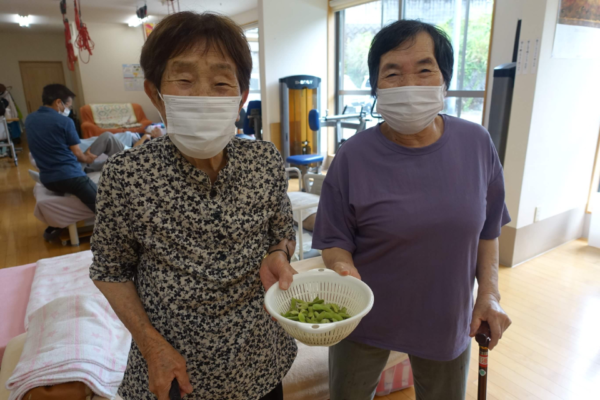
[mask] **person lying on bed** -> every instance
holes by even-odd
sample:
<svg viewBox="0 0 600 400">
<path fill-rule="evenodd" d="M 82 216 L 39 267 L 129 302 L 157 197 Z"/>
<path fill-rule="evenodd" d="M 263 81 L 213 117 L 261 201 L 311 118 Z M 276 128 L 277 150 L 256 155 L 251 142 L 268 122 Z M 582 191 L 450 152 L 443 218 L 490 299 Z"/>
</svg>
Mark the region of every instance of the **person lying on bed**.
<svg viewBox="0 0 600 400">
<path fill-rule="evenodd" d="M 146 133 L 141 136 L 137 133 L 127 131 L 118 133 L 104 132 L 99 136 L 80 140 L 79 146 L 82 152 L 86 153 L 88 149 L 90 153 L 97 156 L 105 154 L 109 157 L 122 151 L 130 148 L 139 146 L 147 142 L 153 138 L 150 134 Z M 96 162 L 89 164 L 84 164 L 83 168 L 86 173 L 102 170 L 105 162 Z M 154 137 L 160 137 L 160 132 L 159 135 Z"/>
<path fill-rule="evenodd" d="M 134 338 L 119 393 L 125 400 L 166 399 L 174 378 L 187 399 L 283 399 L 281 381 L 294 361 L 297 351 L 295 341 L 263 310 L 264 290 L 277 282 L 283 290 L 290 286 L 294 272 L 288 261 L 295 248 L 295 235 L 283 159 L 271 142 L 236 139 L 234 123 L 248 96 L 252 62 L 249 46 L 240 27 L 228 18 L 210 13 L 181 12 L 169 16 L 159 22 L 143 47 L 140 62 L 145 74 L 145 91 L 165 121 L 168 134 L 145 145 L 116 154 L 106 163 L 99 183 L 96 223 L 92 242 L 93 262 L 89 274 Z"/>
</svg>

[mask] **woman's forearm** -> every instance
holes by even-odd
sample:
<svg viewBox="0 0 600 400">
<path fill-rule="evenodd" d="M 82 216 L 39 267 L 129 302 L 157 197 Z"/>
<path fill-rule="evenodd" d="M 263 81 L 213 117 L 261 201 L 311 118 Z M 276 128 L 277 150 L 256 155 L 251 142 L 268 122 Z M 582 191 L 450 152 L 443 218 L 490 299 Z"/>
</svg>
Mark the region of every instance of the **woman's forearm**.
<svg viewBox="0 0 600 400">
<path fill-rule="evenodd" d="M 351 253 L 343 249 L 339 248 L 331 248 L 323 250 L 322 255 L 325 264 L 327 268 L 334 270 L 336 269 L 336 267 L 341 265 L 354 267 L 353 257 Z"/>
<path fill-rule="evenodd" d="M 143 306 L 133 282 L 117 283 L 94 281 L 95 284 L 107 299 L 116 314 L 130 332 L 133 338 L 143 355 L 144 355 L 157 343 L 165 340 L 159 332 L 153 327 Z"/>
<path fill-rule="evenodd" d="M 346 250 L 339 248 L 324 249 L 322 254 L 324 262 L 327 268 L 331 269 L 339 274 L 343 276 L 352 276 L 358 279 L 362 279 L 360 274 L 354 264 L 352 254 Z"/>
<path fill-rule="evenodd" d="M 498 239 L 492 240 L 479 240 L 476 273 L 476 277 L 479 285 L 478 292 L 478 296 L 483 295 L 491 295 L 495 297 L 498 302 L 500 299 L 500 295 L 498 285 L 499 251 L 499 246 Z"/>
</svg>

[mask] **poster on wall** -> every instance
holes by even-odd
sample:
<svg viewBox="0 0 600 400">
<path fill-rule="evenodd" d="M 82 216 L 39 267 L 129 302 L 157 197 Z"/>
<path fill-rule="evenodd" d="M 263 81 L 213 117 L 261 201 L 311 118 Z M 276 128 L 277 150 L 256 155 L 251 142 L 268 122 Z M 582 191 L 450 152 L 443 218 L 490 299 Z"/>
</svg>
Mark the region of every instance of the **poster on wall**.
<svg viewBox="0 0 600 400">
<path fill-rule="evenodd" d="M 600 41 L 600 0 L 559 0 L 558 18 L 554 41 L 552 58 L 585 59 L 600 59 L 600 53 L 598 50 L 598 44 Z"/>
<path fill-rule="evenodd" d="M 125 91 L 143 91 L 144 89 L 143 82 L 144 84 L 144 74 L 140 64 L 122 64 L 123 72 L 124 87 Z"/>
<path fill-rule="evenodd" d="M 147 22 L 146 21 L 143 25 L 144 37 L 146 40 L 150 34 L 153 30 L 155 26 L 155 23 Z"/>
</svg>

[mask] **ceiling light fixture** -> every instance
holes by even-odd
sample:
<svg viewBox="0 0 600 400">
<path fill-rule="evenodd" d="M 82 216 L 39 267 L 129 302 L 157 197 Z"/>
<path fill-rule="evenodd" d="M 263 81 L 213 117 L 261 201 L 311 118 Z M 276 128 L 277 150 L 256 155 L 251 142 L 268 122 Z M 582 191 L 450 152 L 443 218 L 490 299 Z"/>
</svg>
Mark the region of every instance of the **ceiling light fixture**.
<svg viewBox="0 0 600 400">
<path fill-rule="evenodd" d="M 141 19 L 136 16 L 134 16 L 128 20 L 128 26 L 131 27 L 137 27 L 141 25 L 144 22 L 148 20 L 148 17 Z"/>
<path fill-rule="evenodd" d="M 29 27 L 29 26 L 31 22 L 31 17 L 28 15 L 18 15 L 18 20 L 19 26 L 24 27 Z"/>
</svg>

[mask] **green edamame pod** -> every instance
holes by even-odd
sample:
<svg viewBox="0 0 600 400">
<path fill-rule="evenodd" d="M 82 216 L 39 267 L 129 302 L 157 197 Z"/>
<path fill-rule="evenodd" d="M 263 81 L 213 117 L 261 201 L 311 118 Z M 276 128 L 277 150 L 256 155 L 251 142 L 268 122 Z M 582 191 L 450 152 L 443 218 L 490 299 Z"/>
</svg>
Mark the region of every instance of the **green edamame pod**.
<svg viewBox="0 0 600 400">
<path fill-rule="evenodd" d="M 333 319 L 332 313 L 326 312 L 322 312 L 319 316 L 319 321 L 325 319 L 329 319 L 329 320 Z"/>
<path fill-rule="evenodd" d="M 316 296 L 314 300 L 310 302 L 295 298 L 292 298 L 290 308 L 286 313 L 281 313 L 281 315 L 288 319 L 305 323 L 329 323 L 342 321 L 351 317 L 347 312 L 346 307 L 341 307 L 334 303 L 325 303 L 325 300 Z"/>
</svg>

